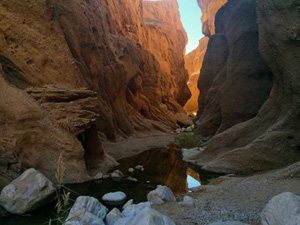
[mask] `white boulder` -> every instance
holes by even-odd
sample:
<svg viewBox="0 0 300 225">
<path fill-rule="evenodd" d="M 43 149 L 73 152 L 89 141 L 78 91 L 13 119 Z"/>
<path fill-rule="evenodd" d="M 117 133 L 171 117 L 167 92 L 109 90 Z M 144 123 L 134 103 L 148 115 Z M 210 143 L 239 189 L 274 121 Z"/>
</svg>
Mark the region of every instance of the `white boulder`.
<svg viewBox="0 0 300 225">
<path fill-rule="evenodd" d="M 167 202 L 175 202 L 176 200 L 176 198 L 173 193 L 169 187 L 165 186 L 158 185 L 156 189 L 148 193 L 147 197 L 148 201 L 154 204 L 161 204 Z"/>
<path fill-rule="evenodd" d="M 44 175 L 32 168 L 27 170 L 19 177 L 13 181 L 2 190 L 0 197 L 0 205 L 4 207 L 7 211 L 11 213 L 20 215 L 28 212 L 38 208 L 48 203 L 56 198 L 56 188 L 54 184 L 47 178 Z"/>
<path fill-rule="evenodd" d="M 124 209 L 122 213 L 124 217 L 131 217 L 136 215 L 142 210 L 145 208 L 147 208 L 151 207 L 151 203 L 149 202 L 142 202 L 138 204 L 132 204 L 128 206 Z"/>
<path fill-rule="evenodd" d="M 116 221 L 122 218 L 123 218 L 123 216 L 121 212 L 118 210 L 120 209 L 114 208 L 106 215 L 105 221 L 106 223 L 106 225 L 114 225 Z"/>
<path fill-rule="evenodd" d="M 71 210 L 67 218 L 67 220 L 66 225 L 75 225 L 79 224 L 88 225 L 92 224 L 95 225 L 105 225 L 103 221 L 105 217 L 108 210 L 105 206 L 104 206 L 95 198 L 87 196 L 79 196 L 76 200 L 76 201 Z"/>
<path fill-rule="evenodd" d="M 118 192 L 112 192 L 105 194 L 102 198 L 102 200 L 106 202 L 108 204 L 113 205 L 117 205 L 121 204 L 125 201 L 127 197 L 125 193 L 120 191 L 116 191 Z"/>
<path fill-rule="evenodd" d="M 268 203 L 262 212 L 261 217 L 261 221 L 262 225 L 298 225 L 297 221 L 297 219 L 299 223 L 300 213 L 300 196 L 295 195 L 292 193 L 288 192 L 284 192 L 272 198 Z"/>
<path fill-rule="evenodd" d="M 242 222 L 232 221 L 227 221 L 225 222 L 216 222 L 208 224 L 210 225 L 250 225 Z"/>
</svg>

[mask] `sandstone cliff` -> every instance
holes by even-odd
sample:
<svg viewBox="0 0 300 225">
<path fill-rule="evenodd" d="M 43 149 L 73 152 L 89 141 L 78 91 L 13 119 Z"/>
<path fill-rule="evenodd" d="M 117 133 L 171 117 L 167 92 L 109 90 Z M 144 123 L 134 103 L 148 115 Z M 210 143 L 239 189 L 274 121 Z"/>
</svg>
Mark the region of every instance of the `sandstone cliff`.
<svg viewBox="0 0 300 225">
<path fill-rule="evenodd" d="M 199 46 L 192 52 L 185 57 L 186 65 L 186 69 L 188 70 L 189 76 L 188 86 L 190 90 L 192 95 L 184 107 L 186 111 L 190 114 L 196 114 L 198 107 L 198 98 L 200 93 L 197 86 L 202 65 L 208 42 L 208 38 L 215 33 L 215 16 L 217 12 L 228 0 L 215 1 L 209 0 L 198 0 L 198 3 L 201 9 L 202 13 L 201 22 L 202 20 L 202 32 L 206 37 L 199 41 Z"/>
<path fill-rule="evenodd" d="M 187 70 L 189 75 L 189 79 L 187 84 L 190 90 L 192 95 L 185 105 L 184 108 L 188 114 L 195 114 L 198 110 L 198 98 L 200 93 L 197 85 L 198 83 L 201 68 L 206 51 L 209 38 L 207 37 L 203 37 L 205 38 L 200 39 L 198 47 L 193 51 L 187 55 L 185 57 L 185 67 Z"/>
<path fill-rule="evenodd" d="M 271 69 L 274 77 L 274 85 L 269 97 L 259 111 L 256 117 L 245 122 L 239 124 L 217 135 L 209 141 L 207 148 L 195 158 L 195 164 L 202 165 L 204 169 L 217 172 L 246 174 L 258 171 L 274 168 L 292 163 L 300 159 L 299 148 L 300 132 L 299 134 L 300 127 L 298 122 L 299 114 L 299 75 L 300 71 L 299 57 L 300 47 L 299 43 L 300 37 L 300 28 L 299 5 L 292 1 L 279 1 L 267 2 L 262 0 L 250 1 L 249 0 L 237 1 L 232 0 L 217 14 L 216 31 L 224 31 L 226 36 L 226 32 L 233 31 L 235 23 L 242 23 L 248 20 L 243 17 L 252 12 L 257 12 L 257 17 L 259 37 L 259 52 L 264 60 Z M 219 45 L 218 51 L 222 51 L 223 55 L 227 55 L 228 50 L 235 39 L 224 39 L 224 37 L 218 35 L 211 39 Z M 256 47 L 248 50 L 247 54 L 252 54 L 257 51 Z M 247 36 L 238 41 L 248 40 L 252 33 L 247 33 Z M 225 62 L 220 59 L 218 68 L 222 68 Z M 217 21 L 227 14 L 229 20 Z M 231 69 L 236 70 L 238 64 L 232 64 Z M 259 71 L 256 71 L 257 78 L 262 75 Z M 208 52 L 213 43 L 211 40 L 208 47 Z M 231 97 L 240 98 L 239 94 Z M 238 16 L 238 18 L 231 20 L 229 19 Z M 231 34 L 237 34 L 236 30 Z M 256 21 L 256 17 L 252 18 Z M 254 39 L 249 43 L 253 43 Z"/>
<path fill-rule="evenodd" d="M 202 18 L 201 16 L 202 26 L 202 31 L 205 36 L 209 37 L 214 34 L 215 34 L 215 16 L 218 11 L 224 4 L 228 2 L 228 0 L 197 0 L 198 2 L 198 4 L 202 12 Z"/>
<path fill-rule="evenodd" d="M 7 108 L 4 97 L 0 102 L 3 112 L 11 109 L 11 113 L 0 113 L 1 122 L 7 121 L 6 126 L 1 126 L 2 139 L 14 143 L 10 145 L 1 144 L 1 156 L 4 166 L 17 163 L 15 170 L 19 172 L 29 167 L 35 167 L 53 179 L 56 164 L 46 164 L 47 160 L 53 162 L 62 151 L 66 160 L 67 173 L 66 182 L 79 182 L 87 179 L 98 171 L 103 171 L 116 164 L 102 150 L 100 139 L 114 140 L 122 137 L 156 131 L 167 131 L 190 122 L 182 108 L 190 94 L 186 85 L 187 74 L 184 68 L 183 52 L 186 41 L 185 33 L 179 20 L 178 4 L 174 1 L 164 1 L 159 3 L 145 2 L 150 7 L 144 8 L 142 0 L 118 1 L 77 0 L 73 1 L 54 0 L 29 0 L 24 4 L 16 0 L 2 0 L 0 4 L 0 62 L 3 68 L 1 91 L 7 86 L 7 93 L 14 92 L 19 93 L 11 96 L 11 102 L 16 102 L 15 107 Z M 32 107 L 37 115 L 30 119 L 30 125 L 26 126 L 28 118 L 20 115 L 28 115 Z M 17 109 L 22 94 L 28 106 Z M 10 125 L 8 115 L 19 113 L 14 122 Z M 78 169 L 73 169 L 73 165 L 78 165 Z M 37 137 L 49 137 L 47 140 Z M 31 129 L 39 130 L 33 133 Z M 8 156 L 14 154 L 14 159 Z M 77 178 L 73 173 L 79 174 Z M 144 18 L 143 14 L 149 16 Z"/>
<path fill-rule="evenodd" d="M 261 107 L 268 97 L 273 84 L 272 72 L 261 57 L 258 48 L 258 27 L 256 21 L 256 15 L 255 2 L 244 0 L 240 2 L 231 1 L 219 10 L 216 16 L 216 34 L 210 37 L 207 51 L 204 60 L 198 85 L 201 93 L 199 100 L 199 108 L 196 119 L 197 131 L 206 136 L 210 136 L 223 131 L 239 123 L 255 117 L 258 111 Z"/>
</svg>

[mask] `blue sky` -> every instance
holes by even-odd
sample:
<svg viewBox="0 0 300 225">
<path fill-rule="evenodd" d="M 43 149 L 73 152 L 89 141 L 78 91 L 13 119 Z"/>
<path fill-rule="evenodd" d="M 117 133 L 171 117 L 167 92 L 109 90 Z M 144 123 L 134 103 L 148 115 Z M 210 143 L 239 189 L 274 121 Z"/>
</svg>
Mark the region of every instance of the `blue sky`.
<svg viewBox="0 0 300 225">
<path fill-rule="evenodd" d="M 188 36 L 188 43 L 186 47 L 186 53 L 188 53 L 197 48 L 199 41 L 204 35 L 202 34 L 201 13 L 200 9 L 197 3 L 197 0 L 176 0 L 179 4 L 179 9 L 181 16 L 181 20 L 186 31 Z"/>
</svg>

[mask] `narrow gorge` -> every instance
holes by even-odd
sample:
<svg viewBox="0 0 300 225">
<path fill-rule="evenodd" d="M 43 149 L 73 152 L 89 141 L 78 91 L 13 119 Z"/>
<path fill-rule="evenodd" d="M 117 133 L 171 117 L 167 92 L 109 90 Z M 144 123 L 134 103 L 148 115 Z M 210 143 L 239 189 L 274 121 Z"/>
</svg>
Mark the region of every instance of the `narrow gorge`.
<svg viewBox="0 0 300 225">
<path fill-rule="evenodd" d="M 300 209 L 283 222 L 274 222 L 268 215 L 278 216 L 282 209 L 268 207 L 273 197 L 286 191 L 300 196 L 300 114 L 300 2 L 296 0 L 193 0 L 201 10 L 202 31 L 204 35 L 196 49 L 186 55 L 186 49 L 189 39 L 182 22 L 183 18 L 180 4 L 190 4 L 175 0 L 0 0 L 0 191 L 0 205 L 12 214 L 38 214 L 35 210 L 46 204 L 37 204 L 28 211 L 10 211 L 6 206 L 12 203 L 18 208 L 11 191 L 27 193 L 30 185 L 24 186 L 25 181 L 37 179 L 37 189 L 51 192 L 47 198 L 47 203 L 66 198 L 59 196 L 53 197 L 54 192 L 61 194 L 72 188 L 91 195 L 97 199 L 85 199 L 77 205 L 93 206 L 91 220 L 87 212 L 77 221 L 72 221 L 72 215 L 83 209 L 76 209 L 77 200 L 63 224 L 72 225 L 130 225 L 171 225 L 175 224 L 188 225 L 196 224 L 223 225 L 245 224 L 260 225 L 299 225 Z M 84 192 L 85 189 L 101 192 L 121 188 L 124 179 L 129 196 L 142 196 L 140 200 L 134 199 L 133 210 L 138 210 L 128 216 L 123 205 L 123 213 L 101 208 L 101 197 L 96 193 Z M 0 207 L 0 224 L 15 224 L 7 221 L 10 215 L 3 216 Z M 200 185 L 190 187 L 187 178 Z M 167 197 L 157 197 L 156 191 L 162 191 Z M 142 195 L 151 188 L 145 203 Z M 297 198 L 292 196 L 285 196 L 283 200 Z M 16 222 L 20 225 L 29 223 Z"/>
</svg>

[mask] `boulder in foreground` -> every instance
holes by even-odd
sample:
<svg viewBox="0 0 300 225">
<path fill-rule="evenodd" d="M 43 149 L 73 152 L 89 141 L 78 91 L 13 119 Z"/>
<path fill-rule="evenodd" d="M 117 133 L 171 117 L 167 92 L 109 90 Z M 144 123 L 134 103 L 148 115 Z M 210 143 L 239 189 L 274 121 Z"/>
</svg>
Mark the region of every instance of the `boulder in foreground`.
<svg viewBox="0 0 300 225">
<path fill-rule="evenodd" d="M 165 186 L 158 185 L 156 189 L 148 193 L 147 197 L 148 201 L 154 204 L 161 204 L 167 202 L 175 202 L 176 200 L 176 198 L 173 193 L 169 187 Z"/>
<path fill-rule="evenodd" d="M 29 212 L 42 206 L 46 204 L 55 199 L 56 195 L 56 188 L 54 184 L 47 178 L 43 174 L 32 168 L 27 170 L 19 177 L 13 181 L 2 190 L 0 197 L 0 203 L 9 213 L 20 215 Z"/>
<path fill-rule="evenodd" d="M 264 209 L 261 215 L 261 224 L 264 225 L 298 225 L 300 221 L 300 196 L 295 195 L 292 193 L 288 192 L 284 192 L 272 198 L 268 203 Z"/>
</svg>

